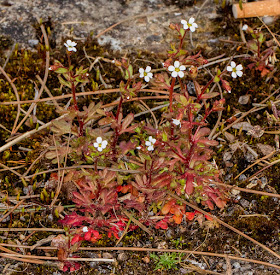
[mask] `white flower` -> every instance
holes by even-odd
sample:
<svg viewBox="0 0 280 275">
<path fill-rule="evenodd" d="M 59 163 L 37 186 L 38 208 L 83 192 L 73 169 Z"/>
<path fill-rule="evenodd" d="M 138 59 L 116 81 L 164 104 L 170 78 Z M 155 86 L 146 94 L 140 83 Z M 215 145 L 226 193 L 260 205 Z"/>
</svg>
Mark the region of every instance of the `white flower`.
<svg viewBox="0 0 280 275">
<path fill-rule="evenodd" d="M 246 23 L 244 26 L 243 24 L 242 30 L 245 31 L 248 29 L 248 25 Z"/>
<path fill-rule="evenodd" d="M 97 137 L 95 144 L 94 142 L 94 147 L 97 148 L 97 149 L 100 153 L 103 149 L 105 149 L 108 143 L 106 140 L 102 140 L 102 139 L 101 137 Z"/>
<path fill-rule="evenodd" d="M 147 66 L 145 70 L 142 68 L 139 69 L 140 77 L 141 78 L 145 78 L 143 79 L 147 82 L 149 82 L 152 77 L 153 79 L 153 73 L 149 72 L 151 71 L 151 67 L 149 66 Z"/>
<path fill-rule="evenodd" d="M 172 123 L 177 126 L 179 125 L 181 129 L 181 124 L 180 120 L 174 119 L 172 119 Z"/>
<path fill-rule="evenodd" d="M 181 20 L 181 25 L 182 23 L 183 27 L 185 30 L 190 29 L 191 32 L 194 32 L 197 27 L 198 29 L 198 25 L 193 21 L 195 20 L 192 16 L 189 20 L 189 22 L 188 22 L 185 20 Z"/>
<path fill-rule="evenodd" d="M 153 145 L 155 144 L 156 140 L 157 139 L 155 139 L 151 136 L 148 137 L 149 141 L 146 141 L 145 144 L 148 148 L 146 149 L 149 151 L 153 151 L 154 150 L 154 146 Z"/>
<path fill-rule="evenodd" d="M 172 77 L 174 77 L 174 78 L 178 76 L 181 78 L 185 77 L 184 76 L 184 72 L 182 71 L 186 70 L 186 67 L 184 65 L 180 65 L 180 62 L 179 61 L 175 61 L 174 63 L 174 67 L 173 65 L 170 65 L 168 68 L 168 70 L 172 72 Z"/>
<path fill-rule="evenodd" d="M 64 42 L 64 46 L 68 49 L 67 50 L 71 52 L 72 51 L 76 52 L 77 51 L 75 47 L 77 44 L 77 43 L 70 40 L 67 40 L 65 44 Z"/>
<path fill-rule="evenodd" d="M 88 232 L 88 227 L 86 226 L 82 228 L 82 230 L 84 233 Z"/>
<path fill-rule="evenodd" d="M 243 75 L 242 68 L 243 70 L 243 66 L 240 64 L 236 66 L 236 64 L 233 60 L 230 64 L 230 66 L 227 66 L 227 71 L 228 71 L 233 73 L 231 74 L 233 78 L 236 78 L 237 76 L 241 77 Z"/>
</svg>

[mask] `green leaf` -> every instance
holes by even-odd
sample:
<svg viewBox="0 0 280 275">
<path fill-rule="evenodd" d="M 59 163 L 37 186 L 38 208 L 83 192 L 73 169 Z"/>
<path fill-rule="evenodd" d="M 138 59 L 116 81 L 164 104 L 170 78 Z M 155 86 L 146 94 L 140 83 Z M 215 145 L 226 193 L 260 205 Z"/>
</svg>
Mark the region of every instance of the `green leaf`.
<svg viewBox="0 0 280 275">
<path fill-rule="evenodd" d="M 58 76 L 59 81 L 63 86 L 67 86 L 67 87 L 71 88 L 71 84 L 72 83 L 68 82 L 60 76 Z"/>
<path fill-rule="evenodd" d="M 165 132 L 163 132 L 162 136 L 162 140 L 165 142 L 168 140 L 167 133 Z"/>
<path fill-rule="evenodd" d="M 214 78 L 214 83 L 218 83 L 220 80 L 220 78 L 216 75 Z"/>
<path fill-rule="evenodd" d="M 59 68 L 55 70 L 56 73 L 60 73 L 60 74 L 68 72 L 68 69 L 66 68 Z"/>
</svg>

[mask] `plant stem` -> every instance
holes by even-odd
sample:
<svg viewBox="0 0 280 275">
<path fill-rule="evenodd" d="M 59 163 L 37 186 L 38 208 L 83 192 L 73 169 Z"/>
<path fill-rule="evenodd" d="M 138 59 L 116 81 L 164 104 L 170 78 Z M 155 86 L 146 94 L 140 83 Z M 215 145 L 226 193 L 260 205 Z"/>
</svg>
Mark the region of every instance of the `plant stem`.
<svg viewBox="0 0 280 275">
<path fill-rule="evenodd" d="M 169 100 L 170 102 L 169 109 L 172 114 L 173 111 L 172 107 L 173 99 L 173 94 L 175 83 L 176 78 L 172 78 L 172 82 L 170 87 L 169 90 Z"/>
<path fill-rule="evenodd" d="M 74 104 L 74 107 L 77 112 L 79 111 L 77 103 L 76 94 L 76 88 L 74 78 L 73 72 L 71 70 L 69 73 L 71 85 L 72 96 Z M 79 137 L 82 136 L 83 136 L 83 128 L 84 124 L 82 120 L 80 118 L 78 114 L 77 117 L 79 125 Z M 67 52 L 67 54 L 69 67 L 70 69 L 71 65 L 70 53 Z"/>
</svg>

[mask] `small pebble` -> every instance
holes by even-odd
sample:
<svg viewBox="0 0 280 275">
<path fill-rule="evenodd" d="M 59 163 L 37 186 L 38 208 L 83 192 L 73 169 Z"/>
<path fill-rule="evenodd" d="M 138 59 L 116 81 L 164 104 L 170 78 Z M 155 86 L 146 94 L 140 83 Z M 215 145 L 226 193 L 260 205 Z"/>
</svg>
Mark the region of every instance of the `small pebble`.
<svg viewBox="0 0 280 275">
<path fill-rule="evenodd" d="M 233 263 L 233 268 L 236 269 L 240 269 L 241 266 L 240 263 L 236 262 Z"/>
<path fill-rule="evenodd" d="M 125 252 L 121 252 L 123 253 L 118 254 L 117 260 L 120 261 L 126 261 L 128 258 L 127 254 Z"/>
</svg>

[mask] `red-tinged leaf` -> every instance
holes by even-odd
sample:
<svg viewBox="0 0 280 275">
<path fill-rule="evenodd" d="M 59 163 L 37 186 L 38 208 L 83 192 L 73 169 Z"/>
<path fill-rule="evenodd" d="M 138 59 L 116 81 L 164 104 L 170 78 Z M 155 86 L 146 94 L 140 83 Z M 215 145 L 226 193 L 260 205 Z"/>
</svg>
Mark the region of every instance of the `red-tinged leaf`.
<svg viewBox="0 0 280 275">
<path fill-rule="evenodd" d="M 77 234 L 72 238 L 71 243 L 71 245 L 73 245 L 78 242 L 82 240 L 82 237 L 78 234 Z"/>
<path fill-rule="evenodd" d="M 192 194 L 194 190 L 194 186 L 193 181 L 194 181 L 194 177 L 193 175 L 189 175 L 187 178 L 185 188 L 185 192 L 187 195 L 191 195 Z"/>
<path fill-rule="evenodd" d="M 169 213 L 171 209 L 173 203 L 174 202 L 170 201 L 164 205 L 161 210 L 162 214 L 165 215 Z"/>
<path fill-rule="evenodd" d="M 81 226 L 84 221 L 88 221 L 90 219 L 83 216 L 79 216 L 76 212 L 73 212 L 73 213 L 64 217 L 64 219 L 59 221 L 62 225 L 77 226 Z"/>
<path fill-rule="evenodd" d="M 206 202 L 206 203 L 210 210 L 214 210 L 214 204 L 208 199 Z"/>
<path fill-rule="evenodd" d="M 261 77 L 263 77 L 269 73 L 271 71 L 265 68 L 263 68 L 261 72 Z"/>
<path fill-rule="evenodd" d="M 162 220 L 158 222 L 157 221 L 155 228 L 157 229 L 162 228 L 160 229 L 165 229 L 165 231 L 168 227 L 168 225 L 166 221 Z"/>
<path fill-rule="evenodd" d="M 204 93 L 201 97 L 201 99 L 208 99 L 213 98 L 219 95 L 219 93 L 217 92 L 213 92 L 211 93 Z"/>
<path fill-rule="evenodd" d="M 206 136 L 210 134 L 210 129 L 206 127 L 202 127 L 204 128 L 201 128 L 197 131 L 193 137 L 193 139 L 195 142 L 199 140 L 201 138 Z"/>
<path fill-rule="evenodd" d="M 138 124 L 135 124 L 127 128 L 120 131 L 119 134 L 121 134 L 126 132 L 130 132 L 130 133 L 134 132 L 134 131 L 138 126 Z"/>
<path fill-rule="evenodd" d="M 214 202 L 218 207 L 222 209 L 226 204 L 226 202 L 222 200 L 216 195 L 210 192 L 209 191 L 208 195 Z"/>
<path fill-rule="evenodd" d="M 134 118 L 134 114 L 132 113 L 131 113 L 127 115 L 123 121 L 121 127 L 121 131 L 123 131 L 130 125 Z"/>
<path fill-rule="evenodd" d="M 151 186 L 155 186 L 159 188 L 163 187 L 167 185 L 171 182 L 172 178 L 172 176 L 166 173 L 164 173 L 160 175 L 153 179 L 151 184 L 153 185 Z"/>
<path fill-rule="evenodd" d="M 101 126 L 109 124 L 115 121 L 113 118 L 109 117 L 106 117 L 101 119 L 98 121 L 99 126 L 100 125 Z"/>
<path fill-rule="evenodd" d="M 175 223 L 177 224 L 181 224 L 183 216 L 184 215 L 177 216 L 175 215 L 172 217 Z"/>
<path fill-rule="evenodd" d="M 193 220 L 195 216 L 195 212 L 186 212 L 185 214 L 187 219 L 191 221 Z"/>
<path fill-rule="evenodd" d="M 198 143 L 209 146 L 216 146 L 220 143 L 218 141 L 214 140 L 210 140 L 207 138 L 203 138 L 205 139 L 201 139 L 197 140 L 197 144 Z"/>
<path fill-rule="evenodd" d="M 92 234 L 89 230 L 89 232 L 86 232 L 84 236 L 84 238 L 87 242 L 88 241 L 91 239 Z"/>
<path fill-rule="evenodd" d="M 201 92 L 201 88 L 197 81 L 192 82 L 194 83 L 197 96 L 199 96 L 200 95 L 202 91 Z"/>
</svg>

